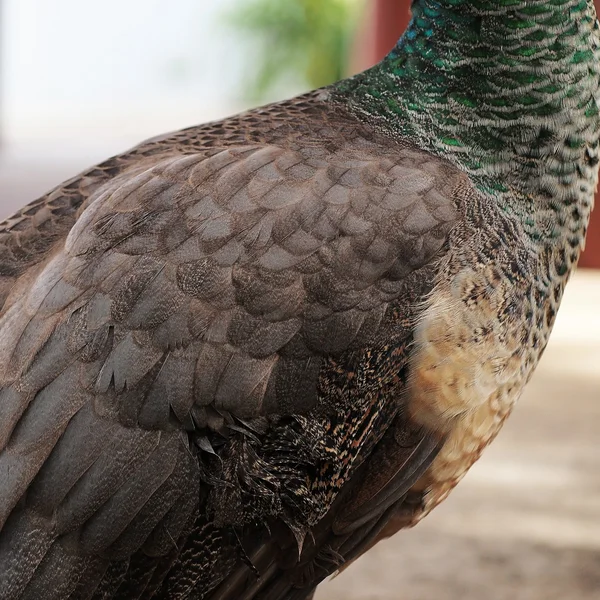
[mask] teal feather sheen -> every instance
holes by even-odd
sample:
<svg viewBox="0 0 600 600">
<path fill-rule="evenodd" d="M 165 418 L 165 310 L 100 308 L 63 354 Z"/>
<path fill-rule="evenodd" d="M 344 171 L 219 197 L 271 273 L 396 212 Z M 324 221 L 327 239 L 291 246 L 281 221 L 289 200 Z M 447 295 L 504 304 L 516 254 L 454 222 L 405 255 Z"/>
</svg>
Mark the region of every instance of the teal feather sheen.
<svg viewBox="0 0 600 600">
<path fill-rule="evenodd" d="M 332 97 L 389 134 L 412 139 L 422 147 L 447 158 L 466 171 L 482 192 L 495 198 L 502 208 L 520 216 L 525 230 L 535 242 L 556 238 L 567 211 L 578 208 L 577 226 L 582 238 L 590 211 L 598 157 L 600 53 L 599 31 L 592 0 L 415 0 L 410 25 L 390 54 L 374 68 L 337 85 Z M 551 227 L 543 216 L 547 210 L 559 215 Z"/>
</svg>

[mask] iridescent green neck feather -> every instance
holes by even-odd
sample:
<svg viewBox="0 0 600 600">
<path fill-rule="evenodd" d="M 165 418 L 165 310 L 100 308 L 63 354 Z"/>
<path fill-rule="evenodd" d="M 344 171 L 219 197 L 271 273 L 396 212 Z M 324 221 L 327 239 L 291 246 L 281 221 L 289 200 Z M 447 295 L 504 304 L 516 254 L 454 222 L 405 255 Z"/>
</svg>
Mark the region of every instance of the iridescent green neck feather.
<svg viewBox="0 0 600 600">
<path fill-rule="evenodd" d="M 481 190 L 498 198 L 501 206 L 521 216 L 526 230 L 535 239 L 551 239 L 563 232 L 568 212 L 578 211 L 578 227 L 585 229 L 595 186 L 595 166 L 598 161 L 600 51 L 597 22 L 592 0 L 414 0 L 412 22 L 392 52 L 373 69 L 336 85 L 332 97 L 391 135 L 407 137 L 426 149 L 447 157 L 468 172 Z"/>
</svg>

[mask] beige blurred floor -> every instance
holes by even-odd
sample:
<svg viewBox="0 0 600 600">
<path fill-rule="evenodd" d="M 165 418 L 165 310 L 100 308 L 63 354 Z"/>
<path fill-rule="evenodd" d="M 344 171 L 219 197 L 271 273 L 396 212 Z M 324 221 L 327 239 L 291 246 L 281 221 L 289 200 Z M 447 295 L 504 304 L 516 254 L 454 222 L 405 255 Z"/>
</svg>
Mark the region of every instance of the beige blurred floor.
<svg viewBox="0 0 600 600">
<path fill-rule="evenodd" d="M 578 271 L 567 290 L 551 341 L 534 378 L 502 433 L 449 499 L 419 526 L 377 546 L 342 575 L 322 586 L 316 600 L 600 600 L 600 273 Z M 35 155 L 0 155 L 0 218 L 48 188 L 114 150 L 106 147 L 58 158 L 51 150 Z"/>
</svg>

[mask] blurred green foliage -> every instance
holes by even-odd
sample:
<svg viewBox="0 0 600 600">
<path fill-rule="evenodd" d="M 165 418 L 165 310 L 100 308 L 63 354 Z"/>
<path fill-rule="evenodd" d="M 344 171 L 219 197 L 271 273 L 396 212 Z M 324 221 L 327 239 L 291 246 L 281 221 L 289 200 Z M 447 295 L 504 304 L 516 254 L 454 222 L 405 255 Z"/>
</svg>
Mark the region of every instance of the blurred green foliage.
<svg viewBox="0 0 600 600">
<path fill-rule="evenodd" d="M 240 0 L 235 10 L 227 15 L 228 22 L 238 33 L 242 39 L 247 38 L 250 43 L 248 47 L 249 59 L 253 64 L 247 66 L 250 75 L 242 87 L 245 97 L 254 100 L 261 100 L 273 94 L 276 89 L 282 85 L 315 88 L 332 83 L 347 75 L 352 42 L 363 0 Z"/>
</svg>

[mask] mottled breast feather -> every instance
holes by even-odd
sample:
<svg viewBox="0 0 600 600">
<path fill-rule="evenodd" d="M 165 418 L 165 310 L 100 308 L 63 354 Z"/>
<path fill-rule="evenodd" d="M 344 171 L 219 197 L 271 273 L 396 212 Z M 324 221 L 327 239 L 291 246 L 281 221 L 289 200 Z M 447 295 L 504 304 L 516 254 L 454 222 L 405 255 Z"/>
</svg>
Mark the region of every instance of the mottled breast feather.
<svg viewBox="0 0 600 600">
<path fill-rule="evenodd" d="M 202 545 L 203 556 L 235 525 L 246 540 L 258 538 L 249 522 L 259 509 L 246 507 L 236 516 L 222 503 L 241 485 L 237 506 L 243 507 L 244 488 L 237 478 L 244 464 L 255 473 L 291 472 L 320 510 L 289 523 L 297 538 L 317 525 L 308 565 L 331 540 L 332 531 L 346 532 L 347 548 L 359 549 L 367 531 L 426 467 L 436 449 L 399 414 L 411 333 L 420 301 L 432 287 L 435 269 L 459 216 L 457 196 L 466 179 L 455 168 L 419 150 L 381 138 L 346 115 L 325 108 L 315 94 L 217 123 L 157 138 L 66 183 L 1 225 L 0 268 L 6 299 L 0 320 L 0 586 L 6 599 L 27 598 L 136 597 L 159 590 L 173 598 L 185 579 L 196 595 L 206 592 L 248 562 L 215 550 L 221 570 L 206 580 L 207 563 L 182 575 L 184 560 L 175 549 Z M 395 449 L 410 429 L 416 450 L 405 453 L 400 469 L 388 455 L 389 477 L 382 475 L 370 494 L 364 489 L 337 522 L 320 520 L 392 422 L 391 437 L 381 448 Z M 291 415 L 319 442 L 292 458 L 295 468 L 284 467 L 278 448 L 301 450 L 284 421 Z M 287 495 L 266 484 L 271 524 L 286 513 Z M 222 458 L 221 478 L 232 477 L 229 489 L 219 496 L 209 462 L 216 452 Z M 331 471 L 315 472 L 311 462 L 319 451 Z M 216 522 L 199 524 L 208 512 L 212 511 Z M 213 597 L 226 598 L 234 586 Z M 323 574 L 304 583 L 315 586 Z"/>
</svg>

